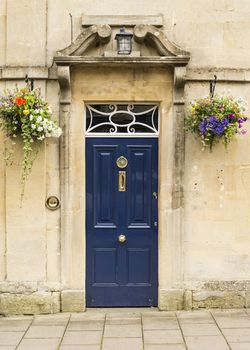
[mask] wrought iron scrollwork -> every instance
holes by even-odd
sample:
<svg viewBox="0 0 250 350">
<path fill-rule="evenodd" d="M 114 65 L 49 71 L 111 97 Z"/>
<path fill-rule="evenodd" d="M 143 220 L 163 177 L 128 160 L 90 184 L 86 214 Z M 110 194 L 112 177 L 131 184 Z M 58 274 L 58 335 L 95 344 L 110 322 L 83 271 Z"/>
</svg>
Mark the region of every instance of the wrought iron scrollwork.
<svg viewBox="0 0 250 350">
<path fill-rule="evenodd" d="M 120 135 L 129 134 L 127 135 L 136 134 L 153 134 L 158 135 L 159 131 L 158 129 L 159 119 L 159 105 L 125 104 L 87 104 L 86 109 L 87 115 L 86 130 L 86 134 L 115 134 Z"/>
</svg>

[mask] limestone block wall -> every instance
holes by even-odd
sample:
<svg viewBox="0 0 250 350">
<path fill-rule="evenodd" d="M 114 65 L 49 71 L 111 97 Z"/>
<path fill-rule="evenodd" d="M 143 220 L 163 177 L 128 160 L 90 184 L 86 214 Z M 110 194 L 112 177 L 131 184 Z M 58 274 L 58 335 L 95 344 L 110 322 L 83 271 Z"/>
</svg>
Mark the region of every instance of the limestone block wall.
<svg viewBox="0 0 250 350">
<path fill-rule="evenodd" d="M 59 88 L 53 58 L 56 52 L 71 43 L 71 33 L 70 12 L 73 19 L 73 38 L 81 32 L 82 12 L 91 15 L 163 15 L 164 25 L 163 29 L 169 39 L 191 52 L 191 60 L 187 67 L 185 94 L 186 105 L 194 98 L 206 95 L 209 91 L 209 81 L 216 72 L 218 78 L 217 93 L 230 89 L 233 96 L 242 96 L 250 103 L 250 27 L 249 23 L 250 5 L 248 0 L 213 0 L 209 1 L 199 0 L 157 0 L 153 2 L 146 0 L 118 2 L 114 0 L 99 1 L 75 0 L 0 0 L 0 91 L 17 83 L 22 85 L 25 74 L 35 79 L 35 86 L 39 87 L 51 105 L 56 119 L 59 119 Z M 225 151 L 221 145 L 216 146 L 212 153 L 201 150 L 201 146 L 194 136 L 187 133 L 185 146 L 183 238 L 179 243 L 182 254 L 181 279 L 170 283 L 166 276 L 170 258 L 166 256 L 166 266 L 161 271 L 161 279 L 164 283 L 165 292 L 161 299 L 161 308 L 169 309 L 199 307 L 249 307 L 250 303 L 249 211 L 250 171 L 249 135 L 239 138 Z M 50 140 L 40 151 L 29 180 L 22 208 L 18 207 L 20 189 L 18 181 L 21 155 L 20 144 L 16 145 L 17 151 L 13 167 L 7 168 L 0 156 L 0 313 L 44 313 L 70 310 L 70 304 L 74 305 L 73 309 L 81 311 L 84 307 L 84 295 L 76 292 L 83 289 L 84 285 L 75 269 L 75 263 L 65 262 L 62 258 L 62 237 L 60 231 L 60 210 L 52 212 L 45 208 L 45 199 L 50 195 L 60 196 L 59 147 L 58 140 Z M 146 83 L 141 74 L 138 78 L 137 95 L 142 99 L 143 87 Z M 70 283 L 64 276 L 65 265 L 70 266 Z M 79 270 L 84 272 L 84 256 L 79 255 L 76 259 L 83 262 Z M 103 85 L 95 92 L 96 100 L 102 95 Z M 161 240 L 161 250 L 167 252 L 167 241 Z M 3 135 L 0 135 L 0 153 L 3 148 Z M 176 234 L 165 228 L 167 237 Z M 155 55 L 154 50 L 144 51 L 148 54 Z M 68 242 L 68 249 L 76 247 Z M 67 294 L 68 290 L 75 292 Z M 80 226 L 82 221 L 78 218 Z"/>
</svg>

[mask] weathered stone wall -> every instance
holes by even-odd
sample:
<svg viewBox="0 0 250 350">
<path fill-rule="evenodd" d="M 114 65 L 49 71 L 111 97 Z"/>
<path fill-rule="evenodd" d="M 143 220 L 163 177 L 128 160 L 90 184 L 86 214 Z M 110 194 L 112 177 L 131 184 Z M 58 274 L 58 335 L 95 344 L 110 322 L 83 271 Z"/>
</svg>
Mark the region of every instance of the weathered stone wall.
<svg viewBox="0 0 250 350">
<path fill-rule="evenodd" d="M 123 1 L 107 0 L 103 2 L 75 0 L 0 0 L 0 91 L 22 81 L 26 73 L 35 79 L 35 86 L 39 86 L 53 108 L 55 118 L 59 118 L 59 89 L 55 67 L 52 66 L 54 54 L 71 43 L 70 14 L 72 14 L 74 38 L 81 32 L 81 13 L 105 15 L 146 15 L 163 13 L 164 29 L 167 37 L 191 53 L 191 60 L 187 68 L 187 81 L 185 89 L 186 104 L 194 98 L 206 95 L 209 91 L 209 81 L 216 72 L 218 77 L 217 92 L 230 89 L 233 95 L 243 97 L 250 103 L 250 26 L 249 21 L 250 5 L 248 0 L 223 0 L 217 1 L 189 0 Z M 249 213 L 250 169 L 249 136 L 240 137 L 230 145 L 227 152 L 219 144 L 212 152 L 202 151 L 199 141 L 192 135 L 186 135 L 185 164 L 185 214 L 182 239 L 178 243 L 182 252 L 180 273 L 183 279 L 168 278 L 174 271 L 174 253 L 168 245 L 169 237 L 175 235 L 163 219 L 161 230 L 160 250 L 163 258 L 160 264 L 160 307 L 169 309 L 199 307 L 249 307 L 250 256 Z M 28 182 L 23 207 L 19 207 L 20 186 L 18 182 L 20 158 L 20 149 L 14 160 L 14 166 L 8 169 L 0 156 L 0 313 L 36 313 L 80 310 L 84 309 L 84 242 L 80 228 L 83 224 L 84 197 L 80 197 L 75 208 L 76 222 L 75 231 L 78 241 L 64 242 L 72 252 L 72 261 L 64 261 L 61 254 L 60 211 L 50 211 L 44 207 L 45 199 L 51 194 L 60 196 L 59 157 L 59 141 L 50 140 L 39 154 Z M 121 82 L 124 77 L 120 75 L 114 83 L 112 76 L 97 69 L 95 79 L 102 79 L 102 83 L 110 79 L 120 90 L 121 99 L 128 99 L 124 94 L 129 91 L 132 100 L 155 99 L 153 91 L 158 93 L 159 83 L 146 91 L 144 86 L 151 85 L 150 72 L 145 71 L 128 78 L 123 91 Z M 112 93 L 101 83 L 99 89 L 94 91 L 93 99 L 112 100 Z M 72 143 L 78 167 L 82 166 L 83 159 L 79 159 L 80 137 Z M 171 122 L 161 141 L 162 149 L 167 147 L 171 129 Z M 165 211 L 166 218 L 172 214 L 167 198 L 162 199 L 162 207 Z M 86 86 L 82 83 L 82 97 L 91 86 L 87 72 L 81 80 L 88 79 Z M 73 113 L 83 117 L 80 110 L 84 106 L 78 102 L 73 105 Z M 161 176 L 168 175 L 171 169 L 165 169 L 163 163 Z M 72 76 L 74 88 L 79 82 L 75 72 Z M 170 181 L 162 185 L 171 194 Z M 166 99 L 172 96 L 172 89 L 166 89 Z M 69 279 L 65 278 L 64 270 L 67 264 Z M 146 54 L 156 55 L 155 51 L 145 49 Z M 3 148 L 3 136 L 0 135 L 0 147 Z M 170 115 L 172 107 L 168 107 L 166 115 Z M 79 251 L 78 240 L 83 251 Z M 107 49 L 112 50 L 112 43 Z M 73 123 L 81 121 L 76 118 Z"/>
</svg>

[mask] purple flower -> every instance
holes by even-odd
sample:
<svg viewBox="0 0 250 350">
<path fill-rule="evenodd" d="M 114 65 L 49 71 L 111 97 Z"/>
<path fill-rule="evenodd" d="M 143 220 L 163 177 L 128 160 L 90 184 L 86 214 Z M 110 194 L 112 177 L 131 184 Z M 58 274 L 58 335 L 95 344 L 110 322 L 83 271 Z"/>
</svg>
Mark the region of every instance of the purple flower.
<svg viewBox="0 0 250 350">
<path fill-rule="evenodd" d="M 233 114 L 229 114 L 228 117 L 230 120 L 234 119 L 235 117 L 235 115 Z"/>
<path fill-rule="evenodd" d="M 217 135 L 221 135 L 229 125 L 229 121 L 227 118 L 219 119 L 215 116 L 209 116 L 211 117 L 204 118 L 202 122 L 199 124 L 199 128 L 200 132 L 203 136 L 209 131 L 211 131 Z"/>
<path fill-rule="evenodd" d="M 206 117 L 204 120 L 200 122 L 199 127 L 200 133 L 203 135 L 205 135 L 207 131 L 208 121 Z"/>
</svg>

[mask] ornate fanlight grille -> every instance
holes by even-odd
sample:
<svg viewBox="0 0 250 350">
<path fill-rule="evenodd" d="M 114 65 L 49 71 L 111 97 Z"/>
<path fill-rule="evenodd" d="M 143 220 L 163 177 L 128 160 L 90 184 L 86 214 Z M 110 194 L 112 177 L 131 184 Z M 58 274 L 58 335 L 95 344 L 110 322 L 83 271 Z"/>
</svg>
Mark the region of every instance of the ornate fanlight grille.
<svg viewBox="0 0 250 350">
<path fill-rule="evenodd" d="M 86 136 L 93 136 L 109 135 L 120 136 L 141 136 L 145 135 L 158 137 L 159 133 L 159 106 L 151 104 L 86 104 Z"/>
</svg>

